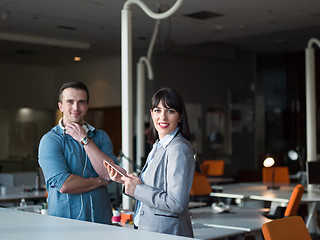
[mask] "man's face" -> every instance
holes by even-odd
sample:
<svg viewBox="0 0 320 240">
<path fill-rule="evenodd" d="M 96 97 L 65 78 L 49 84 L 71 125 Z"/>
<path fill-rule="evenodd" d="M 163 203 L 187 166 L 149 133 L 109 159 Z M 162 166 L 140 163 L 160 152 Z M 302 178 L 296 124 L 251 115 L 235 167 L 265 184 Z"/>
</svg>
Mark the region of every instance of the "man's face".
<svg viewBox="0 0 320 240">
<path fill-rule="evenodd" d="M 68 124 L 69 123 L 77 123 L 81 125 L 85 124 L 84 123 L 84 118 L 88 109 L 87 96 L 86 92 L 85 90 L 70 88 L 68 88 L 63 91 L 61 96 L 62 100 L 62 103 L 58 101 L 58 106 L 60 110 L 63 114 L 63 121 L 64 125 Z"/>
</svg>

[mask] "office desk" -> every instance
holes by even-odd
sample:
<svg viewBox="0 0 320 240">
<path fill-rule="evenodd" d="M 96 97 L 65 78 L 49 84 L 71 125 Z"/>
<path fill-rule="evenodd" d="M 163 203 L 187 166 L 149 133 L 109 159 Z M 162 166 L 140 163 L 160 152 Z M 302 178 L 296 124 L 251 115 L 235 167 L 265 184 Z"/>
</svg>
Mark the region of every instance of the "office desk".
<svg viewBox="0 0 320 240">
<path fill-rule="evenodd" d="M 214 192 L 210 194 L 211 196 L 229 198 L 234 198 L 242 200 L 240 201 L 250 200 L 254 200 L 267 201 L 271 202 L 270 213 L 272 214 L 277 206 L 285 206 L 288 202 L 295 184 L 293 185 L 286 185 L 280 186 L 280 189 L 278 190 L 267 189 L 267 185 L 260 183 L 240 183 L 234 184 L 223 185 L 223 189 L 222 192 Z M 320 191 L 314 190 L 316 191 L 309 191 L 303 194 L 301 201 L 301 203 L 306 203 L 308 206 L 308 216 L 307 220 L 306 225 L 310 233 L 318 233 L 319 231 L 317 221 L 317 207 L 320 201 Z"/>
<path fill-rule="evenodd" d="M 212 184 L 221 184 L 230 183 L 234 182 L 234 179 L 233 178 L 217 177 L 207 177 L 209 183 Z"/>
<path fill-rule="evenodd" d="M 6 194 L 4 195 L 3 196 L 0 192 L 0 203 L 9 202 L 20 202 L 21 199 L 24 198 L 27 200 L 38 200 L 45 199 L 46 192 L 44 191 L 46 190 L 34 191 L 24 191 L 24 188 L 26 187 L 20 186 L 18 187 L 7 187 Z"/>
<path fill-rule="evenodd" d="M 243 201 L 252 200 L 256 200 L 269 201 L 277 204 L 275 205 L 280 205 L 285 206 L 288 202 L 291 195 L 293 189 L 295 185 L 284 185 L 280 187 L 280 190 L 267 189 L 267 185 L 260 183 L 237 183 L 233 184 L 230 184 L 218 186 L 220 187 L 219 192 L 213 192 L 209 195 L 216 197 L 240 199 L 240 205 Z"/>
<path fill-rule="evenodd" d="M 0 239 L 9 240 L 30 240 L 28 239 L 37 240 L 67 240 L 74 239 L 78 240 L 99 239 L 134 239 L 145 240 L 149 239 L 168 240 L 190 239 L 190 238 L 174 236 L 174 235 L 163 234 L 138 230 L 133 229 L 94 223 L 51 216 L 26 212 L 3 208 L 0 208 Z"/>
<path fill-rule="evenodd" d="M 214 192 L 210 194 L 213 196 L 220 197 L 233 198 L 246 199 L 250 199 L 251 196 L 259 196 L 263 195 L 265 197 L 269 197 L 273 199 L 278 198 L 279 196 L 279 201 L 283 201 L 283 198 L 287 199 L 288 194 L 292 194 L 291 193 L 295 185 L 284 185 L 279 187 L 281 191 L 277 190 L 267 189 L 268 184 L 267 186 L 261 183 L 232 183 L 234 184 L 229 184 L 221 185 L 222 187 L 222 192 Z"/>
<path fill-rule="evenodd" d="M 231 209 L 230 213 L 214 213 L 211 206 L 207 207 L 192 209 L 190 210 L 194 232 L 197 238 L 210 239 L 208 238 L 214 239 L 217 229 L 221 229 L 230 230 L 229 236 L 242 234 L 249 233 L 254 234 L 257 238 L 261 238 L 261 232 L 260 234 L 261 226 L 265 223 L 271 221 L 265 217 L 260 213 L 259 209 L 248 209 L 234 206 Z M 211 228 L 211 231 L 204 229 L 204 227 Z M 204 226 L 201 231 L 197 230 L 201 228 L 200 226 Z"/>
<path fill-rule="evenodd" d="M 198 225 L 194 224 L 193 226 L 193 230 L 195 238 L 206 240 L 219 239 L 223 238 L 227 238 L 243 234 L 247 233 L 244 230 L 232 229 L 217 227 L 210 227 L 203 225 Z"/>
</svg>

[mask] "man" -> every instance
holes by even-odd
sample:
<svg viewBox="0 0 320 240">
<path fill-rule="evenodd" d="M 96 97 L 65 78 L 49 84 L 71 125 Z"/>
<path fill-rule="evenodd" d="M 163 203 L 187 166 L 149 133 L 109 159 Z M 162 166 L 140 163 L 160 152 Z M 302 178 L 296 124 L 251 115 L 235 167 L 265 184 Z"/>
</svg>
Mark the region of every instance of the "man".
<svg viewBox="0 0 320 240">
<path fill-rule="evenodd" d="M 94 127 L 86 123 L 84 119 L 89 106 L 89 93 L 87 88 L 82 82 L 70 82 L 62 85 L 59 92 L 59 99 L 58 106 L 63 115 L 58 124 L 42 137 L 39 147 L 39 163 L 43 171 L 45 177 L 48 194 L 48 211 L 50 215 L 101 223 L 111 224 L 112 211 L 109 197 L 106 185 L 110 183 L 109 175 L 103 165 L 103 158 L 112 163 L 115 162 L 112 143 L 109 137 L 104 131 L 95 129 Z"/>
</svg>

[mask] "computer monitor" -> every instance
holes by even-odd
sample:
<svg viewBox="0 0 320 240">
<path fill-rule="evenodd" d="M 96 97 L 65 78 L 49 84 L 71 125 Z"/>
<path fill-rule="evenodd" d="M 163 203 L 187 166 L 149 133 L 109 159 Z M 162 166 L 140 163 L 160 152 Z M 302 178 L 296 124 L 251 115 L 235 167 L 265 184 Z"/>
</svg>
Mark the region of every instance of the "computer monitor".
<svg viewBox="0 0 320 240">
<path fill-rule="evenodd" d="M 307 161 L 307 176 L 308 184 L 311 184 L 320 185 L 320 161 Z"/>
</svg>

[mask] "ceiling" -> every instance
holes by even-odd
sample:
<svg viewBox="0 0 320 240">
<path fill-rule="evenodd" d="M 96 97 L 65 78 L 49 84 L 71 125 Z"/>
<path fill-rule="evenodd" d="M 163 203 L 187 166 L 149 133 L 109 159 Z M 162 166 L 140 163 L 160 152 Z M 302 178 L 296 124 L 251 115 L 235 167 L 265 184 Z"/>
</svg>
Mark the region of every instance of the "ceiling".
<svg viewBox="0 0 320 240">
<path fill-rule="evenodd" d="M 82 56 L 82 61 L 86 62 L 120 54 L 121 24 L 121 11 L 126 0 L 0 0 L 0 61 L 8 63 L 41 64 L 61 64 L 72 63 L 74 55 Z M 184 0 L 183 4 L 172 17 L 162 20 L 156 44 L 156 50 L 170 51 L 177 48 L 184 49 L 188 46 L 203 44 L 208 48 L 212 42 L 217 42 L 236 45 L 249 50 L 267 53 L 273 53 L 303 50 L 307 45 L 308 40 L 312 37 L 320 38 L 320 0 L 314 0 L 215 0 Z M 147 49 L 154 27 L 155 21 L 147 16 L 138 6 L 133 4 L 130 8 L 133 16 L 133 48 Z M 176 1 L 172 0 L 143 0 L 154 11 L 167 11 Z M 199 18 L 190 17 L 196 13 Z"/>
</svg>

